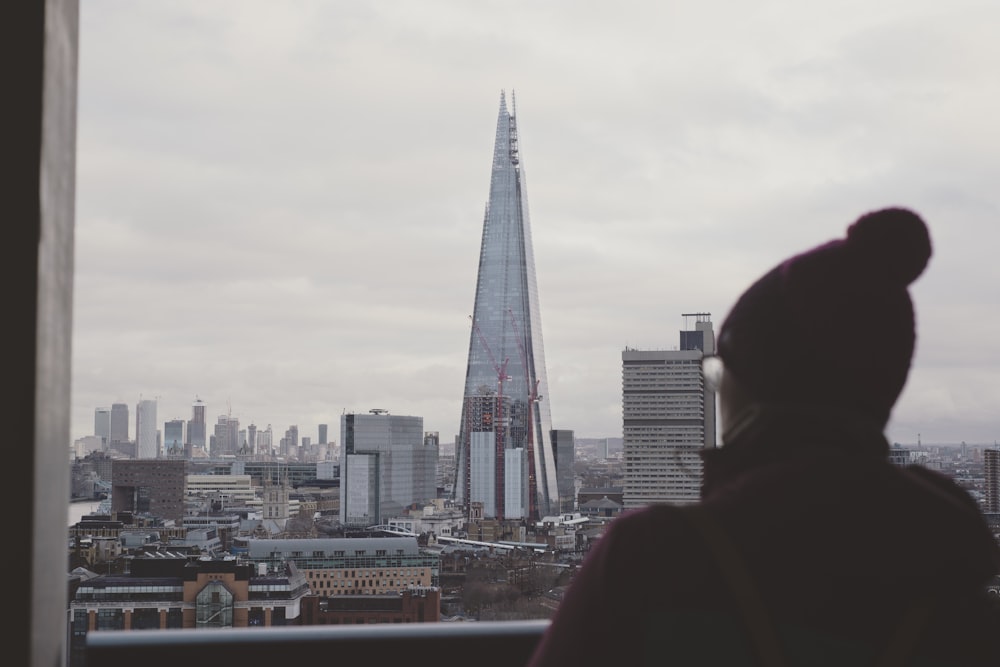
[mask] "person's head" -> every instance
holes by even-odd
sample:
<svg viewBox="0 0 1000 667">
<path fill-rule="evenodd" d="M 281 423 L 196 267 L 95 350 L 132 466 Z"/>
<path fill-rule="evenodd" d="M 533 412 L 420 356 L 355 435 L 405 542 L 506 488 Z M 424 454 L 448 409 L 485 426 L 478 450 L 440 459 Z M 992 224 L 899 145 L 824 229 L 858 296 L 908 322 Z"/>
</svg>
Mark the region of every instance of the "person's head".
<svg viewBox="0 0 1000 667">
<path fill-rule="evenodd" d="M 922 273 L 932 253 L 928 229 L 920 217 L 907 209 L 891 208 L 865 214 L 847 229 L 846 238 L 826 243 L 786 260 L 760 278 L 741 295 L 721 326 L 717 347 L 726 369 L 719 392 L 724 426 L 743 406 L 753 404 L 797 405 L 848 410 L 884 427 L 907 378 L 915 344 L 915 320 L 907 286 Z"/>
</svg>

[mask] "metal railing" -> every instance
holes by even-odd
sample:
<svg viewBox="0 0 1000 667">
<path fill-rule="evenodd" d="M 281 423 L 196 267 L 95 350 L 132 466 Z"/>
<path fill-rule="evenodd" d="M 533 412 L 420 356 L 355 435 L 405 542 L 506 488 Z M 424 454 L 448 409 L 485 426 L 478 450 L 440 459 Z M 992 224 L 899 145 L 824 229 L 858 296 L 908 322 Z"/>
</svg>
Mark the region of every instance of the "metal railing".
<svg viewBox="0 0 1000 667">
<path fill-rule="evenodd" d="M 527 662 L 549 622 L 545 620 L 515 621 L 322 626 L 265 628 L 149 630 L 90 632 L 86 640 L 86 665 L 93 667 L 133 667 L 137 665 L 236 664 L 242 667 L 300 664 L 319 658 L 326 663 L 383 665 L 445 660 L 456 660 L 479 667 L 514 667 Z"/>
</svg>

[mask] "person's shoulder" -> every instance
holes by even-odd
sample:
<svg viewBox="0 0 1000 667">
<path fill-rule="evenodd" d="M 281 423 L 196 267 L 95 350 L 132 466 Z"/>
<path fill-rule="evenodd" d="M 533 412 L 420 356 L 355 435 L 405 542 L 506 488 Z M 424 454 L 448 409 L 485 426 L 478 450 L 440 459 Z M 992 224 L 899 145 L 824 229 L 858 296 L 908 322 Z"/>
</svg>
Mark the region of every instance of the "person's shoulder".
<svg viewBox="0 0 1000 667">
<path fill-rule="evenodd" d="M 1000 548 L 988 527 L 983 514 L 971 494 L 945 475 L 921 466 L 914 465 L 901 468 L 895 473 L 907 481 L 908 486 L 898 501 L 920 516 L 926 531 L 947 537 L 946 543 L 953 551 L 966 554 L 979 554 L 988 565 L 984 566 L 995 572 L 1000 566 Z"/>
<path fill-rule="evenodd" d="M 952 479 L 941 473 L 918 465 L 912 465 L 903 467 L 891 466 L 899 475 L 907 480 L 914 491 L 935 499 L 961 512 L 972 512 L 978 515 L 979 511 L 975 501 L 970 494 L 955 483 Z"/>
<path fill-rule="evenodd" d="M 685 506 L 663 505 L 653 505 L 625 511 L 610 523 L 610 529 L 618 533 L 632 533 L 637 532 L 642 533 L 651 529 L 666 530 L 686 524 L 685 513 Z"/>
<path fill-rule="evenodd" d="M 617 517 L 609 524 L 601 540 L 605 540 L 610 545 L 615 545 L 615 551 L 631 550 L 635 545 L 642 545 L 644 553 L 650 553 L 663 547 L 671 546 L 676 549 L 677 545 L 686 543 L 692 532 L 692 524 L 689 515 L 693 506 L 652 505 L 646 507 L 628 510 Z"/>
</svg>

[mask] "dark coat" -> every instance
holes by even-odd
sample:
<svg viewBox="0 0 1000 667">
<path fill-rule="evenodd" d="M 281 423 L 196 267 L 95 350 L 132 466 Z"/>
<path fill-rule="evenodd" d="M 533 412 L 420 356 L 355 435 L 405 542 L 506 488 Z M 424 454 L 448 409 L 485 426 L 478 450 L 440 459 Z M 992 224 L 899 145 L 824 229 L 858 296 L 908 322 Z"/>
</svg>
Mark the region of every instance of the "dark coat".
<svg viewBox="0 0 1000 667">
<path fill-rule="evenodd" d="M 943 476 L 919 467 L 904 468 L 888 463 L 886 441 L 878 431 L 809 416 L 784 415 L 781 419 L 762 420 L 751 434 L 706 455 L 702 503 L 690 507 L 656 506 L 630 512 L 615 520 L 584 561 L 534 656 L 531 665 L 633 665 L 637 664 L 716 665 L 762 664 L 758 640 L 773 630 L 777 664 L 843 665 L 876 664 L 892 641 L 901 651 L 928 661 L 902 664 L 1000 665 L 1000 617 L 986 594 L 986 584 L 1000 572 L 1000 552 L 971 496 Z M 724 545 L 711 547 L 713 533 Z"/>
</svg>

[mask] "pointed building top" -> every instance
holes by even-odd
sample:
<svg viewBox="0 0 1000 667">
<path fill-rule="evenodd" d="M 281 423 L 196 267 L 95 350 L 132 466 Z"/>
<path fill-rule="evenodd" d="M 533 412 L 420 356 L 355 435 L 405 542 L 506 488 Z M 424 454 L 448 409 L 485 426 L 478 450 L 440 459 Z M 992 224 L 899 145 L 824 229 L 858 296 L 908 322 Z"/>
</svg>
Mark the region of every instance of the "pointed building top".
<svg viewBox="0 0 1000 667">
<path fill-rule="evenodd" d="M 506 112 L 508 116 L 516 116 L 516 95 L 514 89 L 511 90 L 511 106 L 508 108 L 506 101 L 506 91 L 501 88 L 500 103 L 501 114 Z"/>
</svg>

